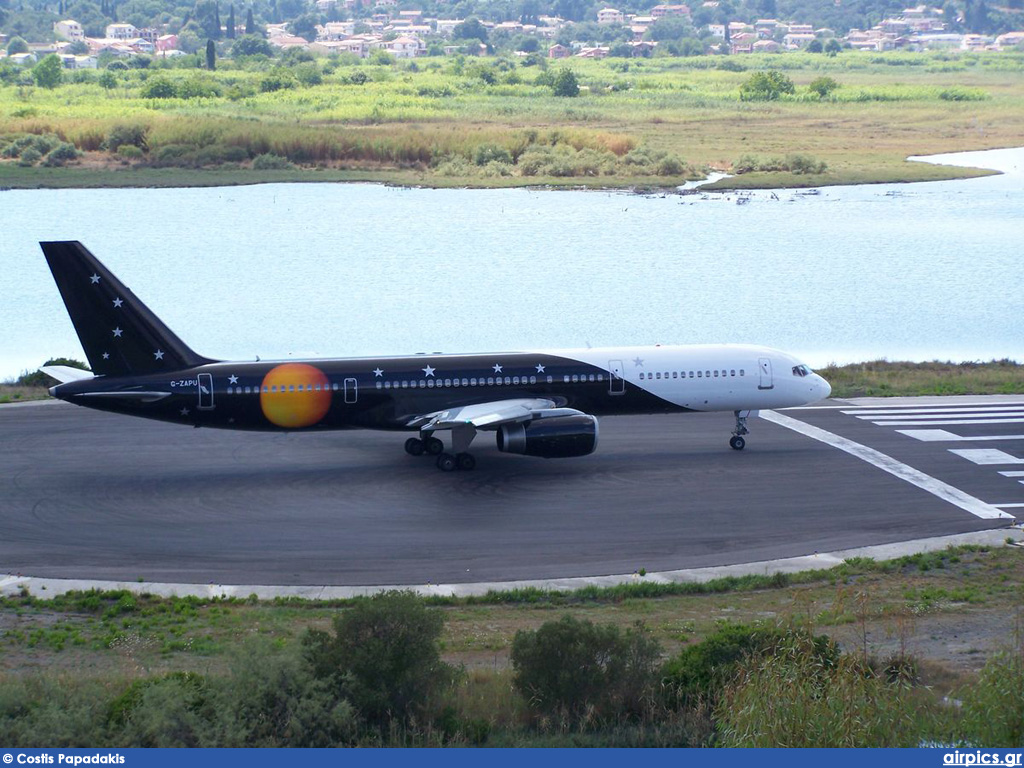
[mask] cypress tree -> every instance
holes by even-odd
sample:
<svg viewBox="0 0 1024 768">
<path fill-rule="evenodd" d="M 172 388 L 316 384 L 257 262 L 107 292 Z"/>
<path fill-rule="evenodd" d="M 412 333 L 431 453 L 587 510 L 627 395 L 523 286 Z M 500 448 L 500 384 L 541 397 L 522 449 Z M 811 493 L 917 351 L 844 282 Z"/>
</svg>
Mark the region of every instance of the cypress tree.
<svg viewBox="0 0 1024 768">
<path fill-rule="evenodd" d="M 207 69 L 213 71 L 216 67 L 216 50 L 214 42 L 212 39 L 208 39 L 206 47 L 206 63 Z"/>
<path fill-rule="evenodd" d="M 234 5 L 232 4 L 229 9 L 229 13 L 227 31 L 227 39 L 235 39 L 236 36 L 235 31 L 235 18 Z"/>
<path fill-rule="evenodd" d="M 215 8 L 215 20 L 214 18 L 215 33 L 214 35 L 215 39 L 220 39 L 221 35 L 221 24 L 219 14 L 219 3 Z"/>
<path fill-rule="evenodd" d="M 245 28 L 245 34 L 247 35 L 256 34 L 256 29 L 254 21 L 252 8 L 250 7 L 247 11 L 246 23 Z"/>
</svg>

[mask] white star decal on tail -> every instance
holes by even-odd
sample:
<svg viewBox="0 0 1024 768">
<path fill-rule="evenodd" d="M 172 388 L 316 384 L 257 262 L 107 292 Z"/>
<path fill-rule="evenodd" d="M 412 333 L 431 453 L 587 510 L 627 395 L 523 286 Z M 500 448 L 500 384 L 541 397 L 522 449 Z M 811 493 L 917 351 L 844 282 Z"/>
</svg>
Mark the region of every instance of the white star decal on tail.
<svg viewBox="0 0 1024 768">
<path fill-rule="evenodd" d="M 94 273 L 94 274 L 90 276 L 91 284 L 97 284 L 99 283 L 101 278 L 98 274 Z"/>
<path fill-rule="evenodd" d="M 493 371 L 496 373 L 502 373 L 503 367 L 499 364 L 495 364 L 493 367 Z"/>
<path fill-rule="evenodd" d="M 154 356 L 156 360 L 162 360 L 164 356 L 164 355 L 163 351 L 158 349 L 158 350 L 154 352 Z"/>
<path fill-rule="evenodd" d="M 541 364 L 537 364 L 536 369 L 537 373 L 545 373 L 545 366 Z"/>
<path fill-rule="evenodd" d="M 425 376 L 433 377 L 436 369 L 435 369 L 429 365 L 422 369 L 424 372 Z"/>
<path fill-rule="evenodd" d="M 382 377 L 384 371 L 378 367 L 372 371 L 375 377 Z"/>
<path fill-rule="evenodd" d="M 237 384 L 238 382 L 238 377 L 234 375 L 230 376 L 229 377 L 229 383 L 232 384 Z"/>
<path fill-rule="evenodd" d="M 110 356 L 109 353 L 105 352 L 102 355 L 102 359 L 104 360 L 108 360 Z"/>
<path fill-rule="evenodd" d="M 119 308 L 123 305 L 123 300 L 119 298 L 115 298 L 112 303 L 115 308 Z"/>
<path fill-rule="evenodd" d="M 112 332 L 114 337 L 120 338 L 124 332 L 118 327 L 112 330 Z"/>
</svg>

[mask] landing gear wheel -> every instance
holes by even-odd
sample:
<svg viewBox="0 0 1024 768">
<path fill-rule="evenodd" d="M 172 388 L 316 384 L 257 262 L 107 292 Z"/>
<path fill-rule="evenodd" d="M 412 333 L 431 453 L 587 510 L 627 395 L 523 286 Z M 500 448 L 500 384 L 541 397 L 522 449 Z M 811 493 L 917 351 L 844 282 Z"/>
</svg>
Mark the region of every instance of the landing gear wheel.
<svg viewBox="0 0 1024 768">
<path fill-rule="evenodd" d="M 745 441 L 743 437 L 739 436 L 733 436 L 729 442 L 731 448 L 738 451 L 744 449 L 745 445 Z"/>
<path fill-rule="evenodd" d="M 406 440 L 404 446 L 407 453 L 413 456 L 422 456 L 424 452 L 425 448 L 422 440 L 413 437 Z"/>
<path fill-rule="evenodd" d="M 438 469 L 446 472 L 450 472 L 455 470 L 457 466 L 457 460 L 455 456 L 447 453 L 443 453 L 438 456 L 436 464 Z"/>
<path fill-rule="evenodd" d="M 458 453 L 456 458 L 457 469 L 465 471 L 470 471 L 474 469 L 476 465 L 476 461 L 472 454 L 466 453 Z"/>
<path fill-rule="evenodd" d="M 440 439 L 432 437 L 428 437 L 423 440 L 425 449 L 428 454 L 437 456 L 443 453 L 444 445 Z"/>
</svg>

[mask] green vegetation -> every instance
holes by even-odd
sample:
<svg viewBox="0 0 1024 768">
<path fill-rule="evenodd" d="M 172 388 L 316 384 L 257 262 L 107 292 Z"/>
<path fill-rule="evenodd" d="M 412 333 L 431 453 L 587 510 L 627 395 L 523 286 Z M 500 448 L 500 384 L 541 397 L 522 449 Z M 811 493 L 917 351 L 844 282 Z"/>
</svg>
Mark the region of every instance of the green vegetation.
<svg viewBox="0 0 1024 768">
<path fill-rule="evenodd" d="M 1024 588 L 1024 560 L 1018 547 L 962 547 L 884 562 L 862 559 L 770 584 L 713 589 L 702 595 L 653 591 L 641 582 L 622 589 L 524 596 L 520 593 L 424 600 L 403 592 L 332 602 L 211 598 L 166 598 L 120 592 L 77 592 L 43 600 L 23 593 L 0 602 L 0 740 L 27 746 L 327 746 L 331 745 L 644 746 L 759 745 L 826 746 L 908 746 L 926 740 L 1020 747 L 1024 649 L 1020 639 L 1008 644 Z M 948 659 L 943 631 L 978 650 Z M 963 700 L 960 709 L 943 704 L 944 695 Z M 925 592 L 937 598 L 926 605 L 919 599 Z"/>
<path fill-rule="evenodd" d="M 844 54 L 838 57 L 804 54 L 577 61 L 547 70 L 545 60 L 461 57 L 420 59 L 410 63 L 376 63 L 343 57 L 283 56 L 275 60 L 261 53 L 217 60 L 215 71 L 206 70 L 203 56 L 126 68 L 66 73 L 64 83 L 48 88 L 25 83 L 18 68 L 0 67 L 0 150 L 41 136 L 69 144 L 52 163 L 67 166 L 58 171 L 48 167 L 48 152 L 8 154 L 0 164 L 0 187 L 256 183 L 268 180 L 373 180 L 404 184 L 493 186 L 582 183 L 615 186 L 665 187 L 720 169 L 742 173 L 717 184 L 717 188 L 923 180 L 977 175 L 980 171 L 905 162 L 907 155 L 1013 145 L 1024 113 L 1020 85 L 1024 54 L 1011 53 Z M 254 160 L 270 153 L 291 165 L 269 171 Z M 115 142 L 113 137 L 126 126 L 140 130 L 143 141 Z M 485 163 L 477 161 L 486 146 L 502 150 Z M 141 154 L 117 150 L 125 142 L 140 148 Z"/>
<path fill-rule="evenodd" d="M 993 361 L 985 363 L 973 362 L 958 363 L 946 362 L 914 363 L 882 360 L 841 366 L 830 365 L 818 371 L 832 386 L 832 397 L 945 395 L 982 394 L 1024 394 L 1024 365 L 1010 360 Z"/>
</svg>

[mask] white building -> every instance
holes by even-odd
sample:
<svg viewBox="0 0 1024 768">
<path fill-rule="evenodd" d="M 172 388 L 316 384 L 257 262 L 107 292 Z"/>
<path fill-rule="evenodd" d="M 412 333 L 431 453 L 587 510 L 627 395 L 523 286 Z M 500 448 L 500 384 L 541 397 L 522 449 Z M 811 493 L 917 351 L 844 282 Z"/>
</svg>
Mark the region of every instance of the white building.
<svg viewBox="0 0 1024 768">
<path fill-rule="evenodd" d="M 109 39 L 124 40 L 136 39 L 140 37 L 138 29 L 131 24 L 127 23 L 115 23 L 107 26 L 105 32 L 105 37 Z"/>
<path fill-rule="evenodd" d="M 621 25 L 625 23 L 625 17 L 624 13 L 614 8 L 607 7 L 598 11 L 597 15 L 598 23 L 604 25 L 618 24 Z"/>
<path fill-rule="evenodd" d="M 57 22 L 53 25 L 53 31 L 57 37 L 73 42 L 83 40 L 85 36 L 83 27 L 75 20 L 68 19 Z"/>
</svg>

